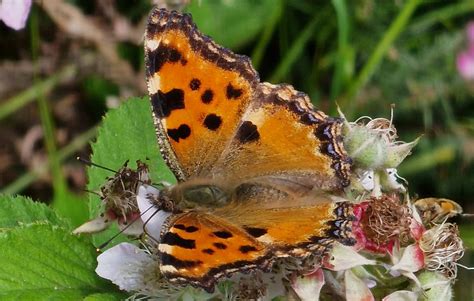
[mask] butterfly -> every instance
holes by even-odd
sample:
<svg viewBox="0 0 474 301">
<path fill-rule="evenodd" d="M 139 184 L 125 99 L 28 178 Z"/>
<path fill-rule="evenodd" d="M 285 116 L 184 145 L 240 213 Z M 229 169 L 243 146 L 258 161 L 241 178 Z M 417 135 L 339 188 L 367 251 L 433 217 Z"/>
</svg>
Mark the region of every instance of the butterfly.
<svg viewBox="0 0 474 301">
<path fill-rule="evenodd" d="M 344 149 L 341 133 L 342 121 L 314 109 L 307 95 L 286 84 L 277 85 L 261 82 L 248 57 L 235 54 L 199 32 L 190 15 L 156 8 L 149 15 L 144 41 L 147 84 L 160 150 L 166 162 L 177 178 L 178 184 L 160 193 L 161 197 L 171 201 L 174 205 L 162 228 L 158 247 L 162 274 L 172 282 L 195 285 L 211 291 L 217 280 L 234 273 L 258 269 L 268 269 L 277 258 L 305 258 L 309 256 L 323 256 L 335 240 L 349 245 L 354 243 L 351 233 L 352 208 L 347 202 L 335 203 L 329 193 L 338 195 L 349 183 L 351 161 Z"/>
</svg>

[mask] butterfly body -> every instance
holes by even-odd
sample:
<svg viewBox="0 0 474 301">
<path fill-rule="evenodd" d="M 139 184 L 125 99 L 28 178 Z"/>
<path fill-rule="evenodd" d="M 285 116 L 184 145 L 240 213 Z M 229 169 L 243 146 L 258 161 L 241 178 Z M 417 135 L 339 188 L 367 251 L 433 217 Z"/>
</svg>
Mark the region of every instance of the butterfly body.
<svg viewBox="0 0 474 301">
<path fill-rule="evenodd" d="M 261 82 L 248 57 L 238 55 L 218 45 L 208 37 L 200 33 L 188 15 L 155 8 L 150 15 L 145 36 L 145 47 L 147 82 L 160 149 L 167 163 L 177 177 L 179 183 L 161 193 L 161 197 L 171 201 L 174 206 L 161 231 L 158 248 L 161 261 L 161 271 L 169 280 L 211 289 L 216 281 L 226 275 L 257 269 L 268 269 L 275 260 L 288 257 L 301 258 L 324 255 L 335 240 L 350 244 L 354 243 L 351 233 L 352 207 L 347 203 L 335 203 L 330 195 L 339 194 L 349 183 L 351 164 L 342 144 L 342 121 L 314 109 L 307 95 L 286 84 L 276 85 Z"/>
</svg>

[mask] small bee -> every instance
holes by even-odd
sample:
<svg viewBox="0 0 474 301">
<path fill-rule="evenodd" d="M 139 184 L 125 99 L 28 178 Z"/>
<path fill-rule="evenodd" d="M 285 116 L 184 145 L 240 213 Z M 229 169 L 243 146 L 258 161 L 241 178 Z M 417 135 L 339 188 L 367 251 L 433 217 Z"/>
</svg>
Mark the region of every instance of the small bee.
<svg viewBox="0 0 474 301">
<path fill-rule="evenodd" d="M 425 225 L 442 223 L 445 219 L 453 217 L 462 213 L 462 207 L 454 201 L 448 199 L 442 198 L 424 198 L 418 200 L 414 203 L 422 219 L 423 223 Z"/>
</svg>

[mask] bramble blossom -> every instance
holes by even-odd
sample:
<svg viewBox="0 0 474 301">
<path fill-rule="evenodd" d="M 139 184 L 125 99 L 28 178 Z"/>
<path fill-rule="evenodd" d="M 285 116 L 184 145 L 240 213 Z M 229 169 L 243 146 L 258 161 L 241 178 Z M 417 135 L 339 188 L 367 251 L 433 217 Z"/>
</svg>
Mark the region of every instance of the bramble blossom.
<svg viewBox="0 0 474 301">
<path fill-rule="evenodd" d="M 8 26 L 16 30 L 19 30 L 25 27 L 26 22 L 31 8 L 32 0 L 2 0 L 0 3 L 0 19 Z"/>
<path fill-rule="evenodd" d="M 467 49 L 463 50 L 458 53 L 456 60 L 456 66 L 460 74 L 464 79 L 469 81 L 474 80 L 474 22 L 470 22 L 466 27 Z"/>
</svg>

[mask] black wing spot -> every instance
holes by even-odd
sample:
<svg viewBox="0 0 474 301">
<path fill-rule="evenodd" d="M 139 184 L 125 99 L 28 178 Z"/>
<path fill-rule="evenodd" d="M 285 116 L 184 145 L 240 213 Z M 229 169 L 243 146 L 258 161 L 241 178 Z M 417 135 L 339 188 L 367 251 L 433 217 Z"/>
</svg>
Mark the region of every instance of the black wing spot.
<svg viewBox="0 0 474 301">
<path fill-rule="evenodd" d="M 179 142 L 180 139 L 185 139 L 190 136 L 191 132 L 191 130 L 189 126 L 185 124 L 181 124 L 177 129 L 168 129 L 167 132 L 168 136 L 177 142 Z"/>
<path fill-rule="evenodd" d="M 225 244 L 221 243 L 217 242 L 219 243 L 213 243 L 214 246 L 219 249 L 226 249 L 227 247 Z"/>
<path fill-rule="evenodd" d="M 237 137 L 241 143 L 246 143 L 253 142 L 259 140 L 260 136 L 256 125 L 255 125 L 250 121 L 244 121 L 239 128 L 237 133 Z"/>
<path fill-rule="evenodd" d="M 181 230 L 185 230 L 186 228 L 186 226 L 182 224 L 177 224 L 173 225 L 173 227 Z"/>
<path fill-rule="evenodd" d="M 208 114 L 204 120 L 204 125 L 207 129 L 215 131 L 216 130 L 219 128 L 222 122 L 222 118 L 221 117 L 216 115 L 217 114 Z"/>
<path fill-rule="evenodd" d="M 233 237 L 232 233 L 224 230 L 222 231 L 216 231 L 212 233 L 217 237 L 224 239 L 230 238 Z"/>
<path fill-rule="evenodd" d="M 213 249 L 207 248 L 208 249 L 203 249 L 202 252 L 210 255 L 214 254 L 215 251 Z"/>
<path fill-rule="evenodd" d="M 199 89 L 201 85 L 201 81 L 199 79 L 195 78 L 193 78 L 190 82 L 189 86 L 191 90 L 195 91 Z"/>
<path fill-rule="evenodd" d="M 239 98 L 242 94 L 242 89 L 234 88 L 231 83 L 229 83 L 226 88 L 226 95 L 227 99 L 235 99 Z"/>
<path fill-rule="evenodd" d="M 267 230 L 263 228 L 249 227 L 244 227 L 244 228 L 247 232 L 248 233 L 252 236 L 256 238 L 257 238 L 266 234 L 267 232 Z"/>
<path fill-rule="evenodd" d="M 239 250 L 240 252 L 245 254 L 250 252 L 257 251 L 257 248 L 253 247 L 255 246 L 248 245 L 244 245 L 239 248 Z"/>
<path fill-rule="evenodd" d="M 178 50 L 171 48 L 170 47 L 169 54 L 169 61 L 172 62 L 178 62 L 181 58 L 181 54 Z"/>
<path fill-rule="evenodd" d="M 213 100 L 214 94 L 212 90 L 208 89 L 206 90 L 205 90 L 201 96 L 201 99 L 203 103 L 208 104 Z"/>
<path fill-rule="evenodd" d="M 194 226 L 189 226 L 187 227 L 186 227 L 185 231 L 189 233 L 191 233 L 195 232 L 199 230 L 199 228 Z"/>
<path fill-rule="evenodd" d="M 191 233 L 195 232 L 199 230 L 199 228 L 195 226 L 190 226 L 186 227 L 185 225 L 181 224 L 177 224 L 173 225 L 174 228 L 186 231 L 186 232 Z"/>
<path fill-rule="evenodd" d="M 173 110 L 181 109 L 185 109 L 184 96 L 184 91 L 180 89 L 173 89 L 166 93 L 161 92 L 163 91 L 158 91 L 158 94 L 151 95 L 151 100 L 154 112 L 161 117 L 168 117 Z"/>
<path fill-rule="evenodd" d="M 161 253 L 160 260 L 161 258 L 161 264 L 164 265 L 170 265 L 174 267 L 179 270 L 179 269 L 188 268 L 192 268 L 202 264 L 202 261 L 198 260 L 198 261 L 185 260 L 181 260 L 177 258 L 172 255 L 165 253 Z"/>
<path fill-rule="evenodd" d="M 153 51 L 151 51 L 148 57 L 152 58 L 152 60 L 148 66 L 148 75 L 152 75 L 160 71 L 164 64 L 168 62 L 175 63 L 181 60 L 182 55 L 179 51 L 171 47 L 161 44 L 158 48 Z"/>
<path fill-rule="evenodd" d="M 165 244 L 167 244 L 173 246 L 178 246 L 187 249 L 196 249 L 195 240 L 189 239 L 185 239 L 178 235 L 178 234 L 170 232 L 167 232 L 162 238 L 160 243 Z"/>
</svg>

